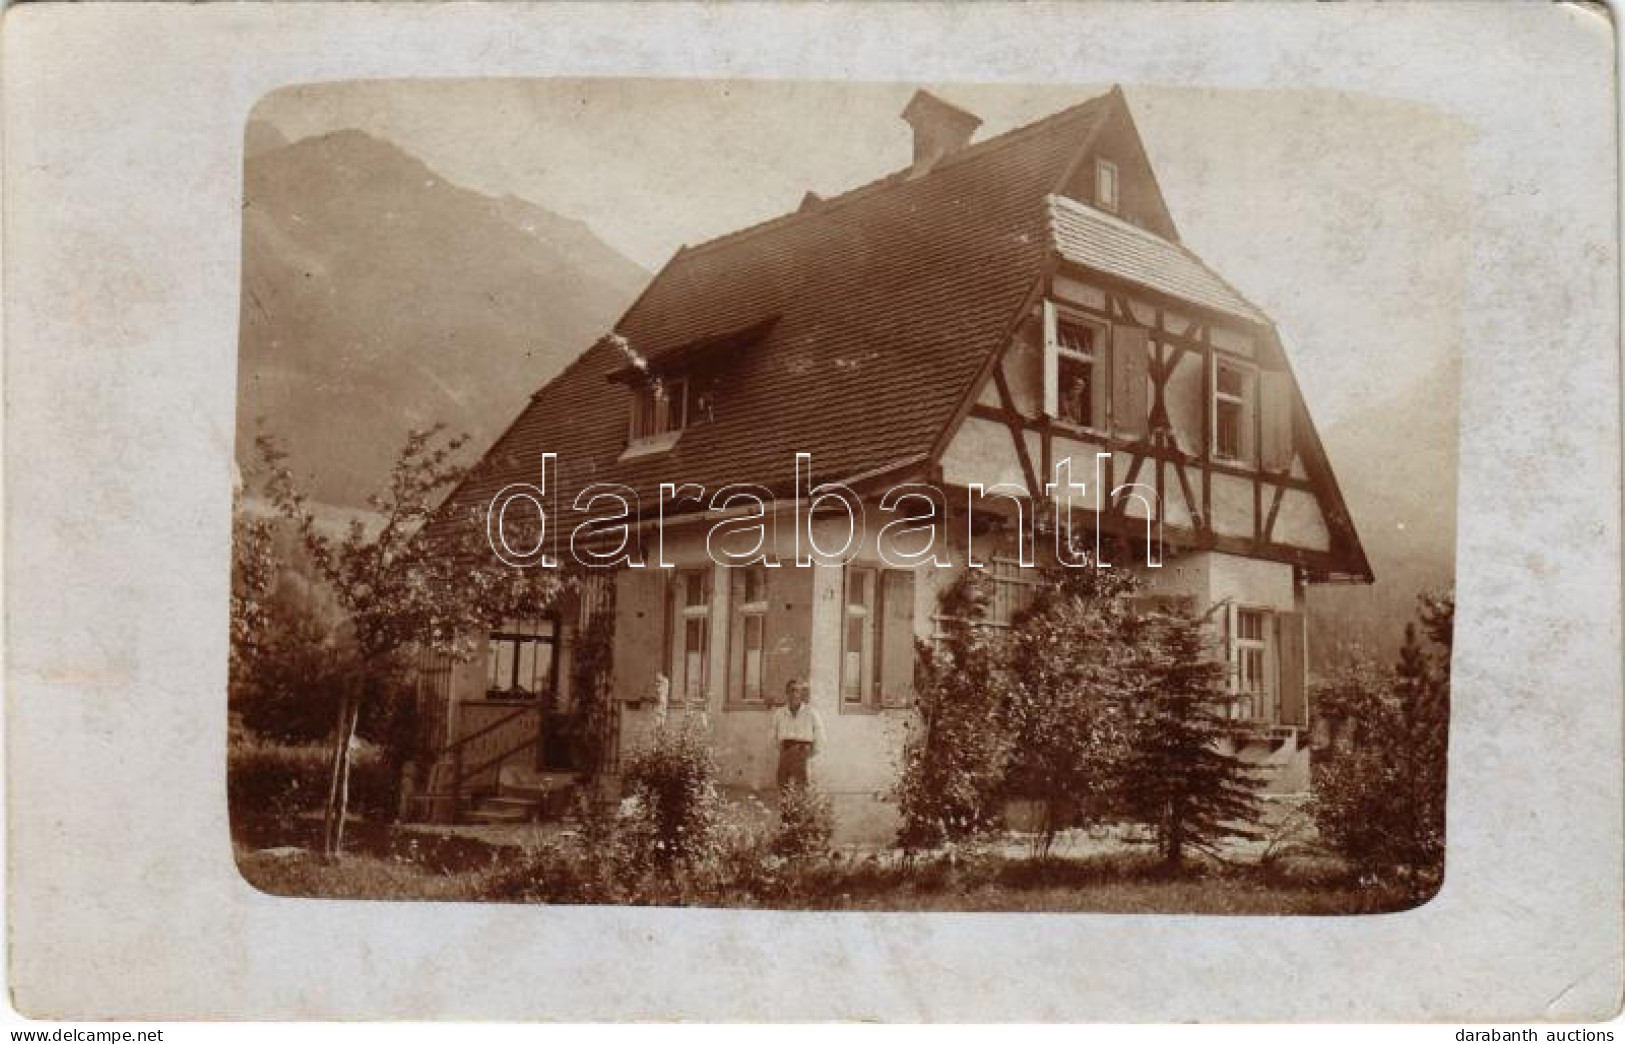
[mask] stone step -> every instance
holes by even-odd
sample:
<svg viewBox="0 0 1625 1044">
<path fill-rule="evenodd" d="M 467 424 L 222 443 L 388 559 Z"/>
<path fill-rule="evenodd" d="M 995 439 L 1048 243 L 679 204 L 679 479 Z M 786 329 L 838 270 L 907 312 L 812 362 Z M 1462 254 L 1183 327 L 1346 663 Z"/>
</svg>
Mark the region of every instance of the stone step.
<svg viewBox="0 0 1625 1044">
<path fill-rule="evenodd" d="M 527 806 L 505 807 L 492 807 L 481 805 L 467 814 L 467 819 L 472 822 L 486 824 L 523 824 L 531 821 L 533 808 Z"/>
<path fill-rule="evenodd" d="M 534 799 L 511 795 L 500 795 L 481 799 L 477 807 L 495 810 L 511 810 L 534 811 L 538 806 L 539 802 Z"/>
</svg>

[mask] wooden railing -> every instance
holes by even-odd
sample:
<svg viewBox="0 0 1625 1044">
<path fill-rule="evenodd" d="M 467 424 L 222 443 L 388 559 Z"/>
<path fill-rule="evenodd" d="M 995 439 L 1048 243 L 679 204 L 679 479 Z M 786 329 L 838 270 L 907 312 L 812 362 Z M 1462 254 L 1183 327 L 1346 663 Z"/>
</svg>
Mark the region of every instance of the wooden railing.
<svg viewBox="0 0 1625 1044">
<path fill-rule="evenodd" d="M 516 705 L 507 713 L 501 714 L 478 729 L 461 736 L 441 753 L 436 763 L 443 764 L 449 757 L 451 778 L 446 785 L 433 788 L 428 796 L 433 802 L 450 798 L 450 819 L 454 823 L 459 820 L 465 792 L 470 784 L 492 770 L 500 771 L 500 766 L 511 758 L 535 748 L 542 739 L 542 706 L 535 701 Z M 505 730 L 528 717 L 535 719 L 531 727 L 519 730 L 521 737 L 518 741 L 501 739 Z M 465 712 L 470 706 L 505 707 L 510 705 L 482 703 L 464 704 Z"/>
</svg>

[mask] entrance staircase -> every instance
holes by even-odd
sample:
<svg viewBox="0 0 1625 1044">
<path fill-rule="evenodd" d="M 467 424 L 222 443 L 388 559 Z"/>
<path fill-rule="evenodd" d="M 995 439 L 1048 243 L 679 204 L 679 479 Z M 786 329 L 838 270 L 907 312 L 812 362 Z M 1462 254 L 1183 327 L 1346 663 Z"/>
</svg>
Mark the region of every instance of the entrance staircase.
<svg viewBox="0 0 1625 1044">
<path fill-rule="evenodd" d="M 576 775 L 571 772 L 528 770 L 518 766 L 504 765 L 500 772 L 496 792 L 478 797 L 464 816 L 468 822 L 488 825 L 533 823 L 562 819 L 571 812 L 576 792 Z"/>
</svg>

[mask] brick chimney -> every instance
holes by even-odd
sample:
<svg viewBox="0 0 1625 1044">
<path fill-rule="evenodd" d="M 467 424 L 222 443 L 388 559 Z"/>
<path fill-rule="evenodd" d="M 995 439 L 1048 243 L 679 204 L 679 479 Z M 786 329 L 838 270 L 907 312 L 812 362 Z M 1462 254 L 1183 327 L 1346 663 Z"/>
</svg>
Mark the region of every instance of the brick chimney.
<svg viewBox="0 0 1625 1044">
<path fill-rule="evenodd" d="M 909 177 L 919 177 L 927 173 L 943 158 L 965 147 L 982 122 L 980 118 L 921 89 L 916 91 L 900 116 L 913 128 L 913 161 Z"/>
</svg>

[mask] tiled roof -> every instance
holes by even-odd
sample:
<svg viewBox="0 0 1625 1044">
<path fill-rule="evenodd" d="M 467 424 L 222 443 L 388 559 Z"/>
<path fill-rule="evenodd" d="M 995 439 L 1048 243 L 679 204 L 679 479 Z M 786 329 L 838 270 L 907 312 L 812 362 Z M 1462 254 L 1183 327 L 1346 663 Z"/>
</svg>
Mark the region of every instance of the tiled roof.
<svg viewBox="0 0 1625 1044">
<path fill-rule="evenodd" d="M 1269 319 L 1187 249 L 1133 225 L 1067 197 L 1051 196 L 1048 202 L 1056 248 L 1066 260 L 1187 301 L 1266 326 Z"/>
<path fill-rule="evenodd" d="M 988 354 L 996 349 L 1040 272 L 1049 247 L 1047 195 L 1056 190 L 1114 98 L 1110 94 L 954 153 L 922 177 L 902 172 L 779 218 L 677 253 L 615 328 L 635 351 L 649 359 L 777 317 L 764 337 L 738 353 L 715 396 L 713 421 L 690 427 L 667 454 L 619 461 L 628 428 L 630 389 L 606 378 L 626 366 L 626 355 L 604 342 L 585 352 L 539 392 L 487 456 L 488 467 L 454 496 L 457 505 L 475 505 L 510 481 L 536 481 L 543 452 L 557 453 L 556 486 L 563 507 L 589 482 L 625 482 L 652 508 L 661 482 L 697 482 L 711 491 L 731 482 L 790 488 L 796 452 L 811 453 L 815 480 L 844 478 L 923 455 L 949 423 Z"/>
</svg>

